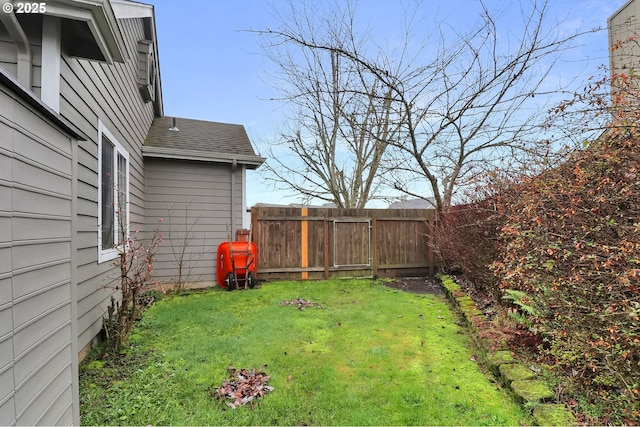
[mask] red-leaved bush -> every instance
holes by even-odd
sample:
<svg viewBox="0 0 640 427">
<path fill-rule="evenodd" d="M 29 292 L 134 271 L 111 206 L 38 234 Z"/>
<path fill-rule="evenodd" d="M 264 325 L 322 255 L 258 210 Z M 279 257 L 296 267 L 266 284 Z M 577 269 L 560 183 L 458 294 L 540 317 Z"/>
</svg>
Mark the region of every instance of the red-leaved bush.
<svg viewBox="0 0 640 427">
<path fill-rule="evenodd" d="M 496 200 L 504 221 L 500 230 L 501 253 L 491 267 L 502 288 L 524 291 L 528 297 L 525 302 L 535 309 L 534 328 L 550 342 L 550 362 L 584 390 L 590 390 L 590 398 L 624 417 L 616 421 L 633 424 L 640 422 L 640 143 L 630 126 L 624 131 L 610 132 L 585 150 L 578 152 L 566 163 L 533 179 L 526 179 L 517 186 L 517 191 L 503 194 Z"/>
<path fill-rule="evenodd" d="M 496 200 L 493 196 L 464 205 L 453 206 L 450 210 L 440 215 L 438 226 L 434 231 L 437 244 L 436 251 L 445 272 L 454 274 L 462 273 L 473 282 L 476 288 L 492 296 L 500 302 L 500 293 L 496 276 L 489 266 L 495 261 L 498 249 L 498 232 L 500 225 L 500 214 L 496 209 Z"/>
<path fill-rule="evenodd" d="M 583 423 L 640 425 L 640 85 L 637 75 L 620 74 L 590 82 L 582 93 L 550 112 L 561 120 L 567 132 L 581 131 L 601 132 L 602 136 L 582 150 L 574 151 L 567 161 L 534 177 L 523 176 L 513 180 L 514 184 L 482 187 L 475 203 L 454 208 L 442 215 L 436 234 L 439 254 L 446 267 L 459 269 L 500 301 L 504 296 L 512 298 L 529 326 L 544 338 L 545 360 L 563 379 L 563 391 L 578 398 L 572 403 L 591 414 L 581 413 Z"/>
</svg>

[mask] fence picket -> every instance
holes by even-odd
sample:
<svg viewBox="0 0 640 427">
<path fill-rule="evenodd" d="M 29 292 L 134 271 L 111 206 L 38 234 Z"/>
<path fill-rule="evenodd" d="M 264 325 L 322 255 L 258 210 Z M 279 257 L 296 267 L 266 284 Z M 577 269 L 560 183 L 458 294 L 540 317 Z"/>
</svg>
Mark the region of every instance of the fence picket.
<svg viewBox="0 0 640 427">
<path fill-rule="evenodd" d="M 259 206 L 252 209 L 253 238 L 259 249 L 259 278 L 268 280 L 285 279 L 316 279 L 337 276 L 359 276 L 390 277 L 433 274 L 438 262 L 433 255 L 430 225 L 435 215 L 434 209 L 359 209 L 272 207 Z"/>
</svg>

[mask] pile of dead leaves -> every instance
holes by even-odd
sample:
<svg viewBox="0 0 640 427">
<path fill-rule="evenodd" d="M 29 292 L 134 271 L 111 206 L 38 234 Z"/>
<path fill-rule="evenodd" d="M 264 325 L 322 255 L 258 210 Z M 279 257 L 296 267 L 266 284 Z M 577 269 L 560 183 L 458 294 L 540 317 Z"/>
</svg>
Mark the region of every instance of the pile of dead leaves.
<svg viewBox="0 0 640 427">
<path fill-rule="evenodd" d="M 318 303 L 317 303 L 297 297 L 297 298 L 290 300 L 285 300 L 281 302 L 282 307 L 283 306 L 297 306 L 299 310 L 303 310 L 308 307 L 313 307 L 324 308 Z"/>
<path fill-rule="evenodd" d="M 216 399 L 225 401 L 226 404 L 233 409 L 246 404 L 250 404 L 253 409 L 254 405 L 254 400 L 265 395 L 265 394 L 274 390 L 274 387 L 267 385 L 270 378 L 264 371 L 241 369 L 230 367 L 226 369 L 229 373 L 229 377 L 223 382 L 221 386 L 212 391 L 211 396 Z"/>
</svg>

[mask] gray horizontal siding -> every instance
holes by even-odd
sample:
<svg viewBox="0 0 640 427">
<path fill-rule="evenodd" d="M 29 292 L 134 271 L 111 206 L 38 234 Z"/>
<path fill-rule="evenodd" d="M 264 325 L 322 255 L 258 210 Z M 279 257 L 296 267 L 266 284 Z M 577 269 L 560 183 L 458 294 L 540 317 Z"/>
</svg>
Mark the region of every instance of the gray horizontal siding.
<svg viewBox="0 0 640 427">
<path fill-rule="evenodd" d="M 622 42 L 622 49 L 617 49 L 611 53 L 610 57 L 611 73 L 628 73 L 632 70 L 638 71 L 640 67 L 640 61 L 638 57 L 639 50 L 636 44 L 630 42 L 630 38 L 637 34 L 638 20 L 640 12 L 640 3 L 637 1 L 627 3 L 622 7 L 608 19 L 608 29 L 609 45 L 612 46 L 618 42 Z"/>
<path fill-rule="evenodd" d="M 235 196 L 231 195 L 231 165 L 204 162 L 167 160 L 146 158 L 145 162 L 146 182 L 146 224 L 147 234 L 157 226 L 164 236 L 165 241 L 159 250 L 154 263 L 154 279 L 164 283 L 173 283 L 178 276 L 177 261 L 173 251 L 179 252 L 184 244 L 184 239 L 188 229 L 192 228 L 188 240 L 184 264 L 191 270 L 187 281 L 215 284 L 216 265 L 215 260 L 218 245 L 226 240 L 234 222 L 237 228 L 242 225 L 242 173 L 239 167 L 235 173 Z M 233 198 L 236 204 L 235 221 L 231 219 L 231 202 Z M 157 222 L 162 217 L 162 223 Z"/>
<path fill-rule="evenodd" d="M 47 121 L 29 109 L 3 87 L 0 87 L 0 425 L 72 424 L 74 420 L 74 361 L 71 273 L 72 202 L 73 161 L 72 156 L 72 141 Z"/>
<path fill-rule="evenodd" d="M 107 64 L 65 57 L 61 60 L 60 113 L 88 136 L 89 140 L 79 142 L 76 197 L 77 201 L 77 232 L 80 240 L 75 257 L 77 264 L 78 295 L 82 298 L 80 305 L 79 344 L 82 349 L 99 332 L 104 308 L 113 291 L 101 288 L 109 284 L 104 278 L 106 272 L 114 270 L 110 263 L 97 264 L 97 200 L 98 192 L 97 161 L 98 119 L 103 122 L 130 154 L 130 207 L 132 228 L 142 230 L 144 226 L 144 183 L 141 147 L 154 116 L 152 104 L 144 104 L 137 87 L 137 58 L 138 40 L 145 38 L 141 19 L 124 19 L 119 22 L 129 58 L 125 63 Z M 55 239 L 62 235 L 67 235 L 70 229 L 55 213 L 67 210 L 72 200 L 57 197 L 55 186 L 65 185 L 65 178 L 42 171 L 58 170 L 66 160 L 53 146 L 46 149 L 34 149 L 34 143 L 27 138 L 15 142 L 35 157 L 28 157 L 16 152 L 15 158 L 31 166 L 22 169 L 26 179 L 23 187 L 15 187 L 16 204 L 46 207 L 46 212 L 35 212 L 8 222 L 0 219 L 0 235 L 13 232 L 28 240 L 38 238 Z M 41 79 L 41 20 L 33 19 L 24 27 L 32 47 L 32 89 L 36 95 L 40 95 Z M 0 66 L 15 76 L 17 72 L 17 49 L 15 43 L 0 24 Z M 6 189 L 0 189 L 0 209 L 5 198 Z M 0 251 L 0 265 L 6 264 L 8 257 Z M 44 221 L 49 221 L 46 226 L 34 227 Z M 32 128 L 33 133 L 40 134 L 41 130 Z M 44 219 L 36 215 L 48 215 Z M 5 169 L 0 162 L 0 171 Z"/>
<path fill-rule="evenodd" d="M 41 64 L 42 44 L 41 23 L 41 19 L 31 19 L 20 23 L 23 28 L 30 43 L 31 55 L 31 85 L 30 89 L 39 97 L 41 92 Z M 18 50 L 15 41 L 10 37 L 5 28 L 4 25 L 0 25 L 0 66 L 14 76 L 17 77 L 18 68 L 17 66 Z"/>
<path fill-rule="evenodd" d="M 108 64 L 63 57 L 61 64 L 61 113 L 90 138 L 86 141 L 80 141 L 78 151 L 77 185 L 76 248 L 75 259 L 77 267 L 75 271 L 78 288 L 78 344 L 81 349 L 90 343 L 102 328 L 102 319 L 113 291 L 111 286 L 117 274 L 111 262 L 98 264 L 98 250 L 97 246 L 98 230 L 97 216 L 98 208 L 98 155 L 97 148 L 99 119 L 130 154 L 130 209 L 132 229 L 143 230 L 145 205 L 143 160 L 141 154 L 141 148 L 154 116 L 153 105 L 144 103 L 139 93 L 137 85 L 137 42 L 145 36 L 141 19 L 124 19 L 119 22 L 129 56 L 125 63 Z"/>
</svg>

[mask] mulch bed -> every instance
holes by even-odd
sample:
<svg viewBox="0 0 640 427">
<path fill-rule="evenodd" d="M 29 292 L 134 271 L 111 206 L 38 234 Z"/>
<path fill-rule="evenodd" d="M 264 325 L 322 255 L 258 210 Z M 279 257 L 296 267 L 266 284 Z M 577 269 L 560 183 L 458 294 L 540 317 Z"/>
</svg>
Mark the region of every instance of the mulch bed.
<svg viewBox="0 0 640 427">
<path fill-rule="evenodd" d="M 475 286 L 475 284 L 463 275 L 457 275 L 451 274 L 452 279 L 459 285 L 464 293 L 474 300 L 476 307 L 483 312 L 488 320 L 477 325 L 480 336 L 489 342 L 489 347 L 498 349 L 504 341 L 513 354 L 535 359 L 540 355 L 540 346 L 545 346 L 541 336 L 523 327 L 519 327 L 514 323 L 506 322 L 506 325 L 496 321 L 497 316 L 500 311 L 497 300 L 483 290 Z"/>
<path fill-rule="evenodd" d="M 388 281 L 383 281 L 382 283 L 387 286 L 396 289 L 412 293 L 427 294 L 442 294 L 444 290 L 440 281 L 435 277 L 401 277 L 403 278 L 398 278 Z"/>
</svg>

